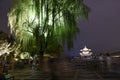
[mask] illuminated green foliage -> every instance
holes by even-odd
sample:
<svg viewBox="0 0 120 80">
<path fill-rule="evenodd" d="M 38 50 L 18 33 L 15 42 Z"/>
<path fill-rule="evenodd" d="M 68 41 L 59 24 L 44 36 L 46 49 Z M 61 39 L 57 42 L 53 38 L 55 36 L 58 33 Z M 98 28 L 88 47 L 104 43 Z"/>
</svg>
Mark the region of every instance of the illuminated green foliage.
<svg viewBox="0 0 120 80">
<path fill-rule="evenodd" d="M 86 18 L 87 20 L 88 16 L 89 9 L 83 2 L 83 0 L 13 0 L 13 4 L 8 14 L 9 24 L 12 32 L 14 32 L 16 37 L 16 42 L 22 46 L 22 50 L 25 51 L 34 52 L 39 53 L 39 52 L 43 53 L 48 51 L 49 53 L 50 51 L 55 52 L 54 49 L 56 49 L 59 45 L 64 46 L 65 43 L 67 43 L 69 49 L 70 48 L 73 46 L 73 38 L 77 33 L 79 30 L 76 25 L 76 20 L 84 18 Z M 49 47 L 50 49 L 48 49 Z"/>
</svg>

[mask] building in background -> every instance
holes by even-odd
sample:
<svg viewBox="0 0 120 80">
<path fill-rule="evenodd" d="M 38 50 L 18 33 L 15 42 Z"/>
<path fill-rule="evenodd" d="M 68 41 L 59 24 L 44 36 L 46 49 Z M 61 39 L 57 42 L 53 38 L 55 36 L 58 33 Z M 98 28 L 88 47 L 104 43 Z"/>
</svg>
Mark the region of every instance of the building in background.
<svg viewBox="0 0 120 80">
<path fill-rule="evenodd" d="M 82 59 L 91 59 L 92 57 L 93 51 L 92 53 L 91 49 L 89 49 L 85 46 L 84 48 L 80 50 L 80 55 Z"/>
</svg>

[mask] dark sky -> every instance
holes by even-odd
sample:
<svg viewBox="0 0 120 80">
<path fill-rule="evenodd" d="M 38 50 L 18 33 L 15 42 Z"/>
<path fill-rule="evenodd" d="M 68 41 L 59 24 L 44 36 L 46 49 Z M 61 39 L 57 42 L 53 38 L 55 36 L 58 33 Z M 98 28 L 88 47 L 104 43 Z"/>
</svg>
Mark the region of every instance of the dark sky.
<svg viewBox="0 0 120 80">
<path fill-rule="evenodd" d="M 75 41 L 74 50 L 69 52 L 72 54 L 70 55 L 79 55 L 79 53 L 80 49 L 84 47 L 86 45 L 87 47 L 92 49 L 94 53 L 95 54 L 103 52 L 104 53 L 109 52 L 113 52 L 119 50 L 120 50 L 120 0 L 85 0 L 86 4 L 91 8 L 91 11 L 89 15 L 89 20 L 87 21 L 79 21 L 78 25 L 80 29 L 80 32 L 77 37 Z M 66 53 L 68 53 L 67 51 Z"/>
<path fill-rule="evenodd" d="M 0 30 L 2 30 L 8 33 L 9 30 L 7 26 L 8 25 L 7 22 L 8 24 L 7 20 L 8 22 L 7 17 L 7 13 L 11 5 L 11 2 L 13 1 L 9 0 L 0 0 Z"/>
<path fill-rule="evenodd" d="M 80 28 L 80 32 L 77 36 L 76 40 L 74 42 L 74 48 L 73 50 L 69 52 L 65 50 L 66 53 L 70 53 L 72 55 L 79 55 L 79 50 L 85 46 L 85 45 L 89 48 L 91 48 L 95 55 L 96 54 L 102 52 L 111 52 L 115 51 L 120 50 L 120 35 L 119 37 L 120 31 L 120 0 L 85 0 L 85 2 L 91 9 L 91 11 L 89 15 L 89 20 L 87 21 L 78 21 L 78 27 Z M 7 11 L 8 11 L 11 4 L 11 0 L 0 0 L 0 29 L 2 29 L 4 31 L 8 32 L 9 29 L 7 27 Z"/>
</svg>

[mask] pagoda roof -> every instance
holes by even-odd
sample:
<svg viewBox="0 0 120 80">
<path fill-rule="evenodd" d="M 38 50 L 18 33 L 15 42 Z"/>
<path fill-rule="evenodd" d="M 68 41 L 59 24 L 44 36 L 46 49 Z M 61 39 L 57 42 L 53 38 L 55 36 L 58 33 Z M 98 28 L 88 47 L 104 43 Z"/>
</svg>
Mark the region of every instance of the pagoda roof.
<svg viewBox="0 0 120 80">
<path fill-rule="evenodd" d="M 81 51 L 91 51 L 91 49 L 89 49 L 85 46 L 82 50 L 81 48 Z"/>
</svg>

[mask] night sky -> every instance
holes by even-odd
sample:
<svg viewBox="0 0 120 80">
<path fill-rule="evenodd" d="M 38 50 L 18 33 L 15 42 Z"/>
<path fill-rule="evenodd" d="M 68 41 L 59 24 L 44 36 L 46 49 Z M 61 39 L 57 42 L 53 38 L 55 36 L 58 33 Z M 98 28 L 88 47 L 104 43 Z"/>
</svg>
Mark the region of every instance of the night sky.
<svg viewBox="0 0 120 80">
<path fill-rule="evenodd" d="M 9 32 L 8 25 L 8 23 L 7 20 L 8 22 L 7 17 L 7 12 L 8 12 L 12 2 L 11 0 L 0 0 L 0 30 L 2 30 L 7 33 Z"/>
<path fill-rule="evenodd" d="M 88 21 L 82 20 L 83 21 L 78 21 L 78 26 L 80 29 L 80 31 L 77 37 L 74 41 L 74 49 L 71 51 L 69 51 L 65 50 L 65 53 L 68 54 L 75 55 L 79 55 L 79 50 L 85 46 L 85 45 L 89 48 L 91 48 L 94 53 L 95 54 L 103 52 L 105 53 L 108 52 L 113 52 L 119 50 L 120 50 L 120 18 L 120 0 L 84 0 L 87 5 L 91 8 L 91 12 L 90 12 Z M 11 4 L 11 0 L 0 0 L 0 29 L 1 29 L 6 32 L 9 32 L 9 29 L 7 27 L 7 13 Z"/>
</svg>

